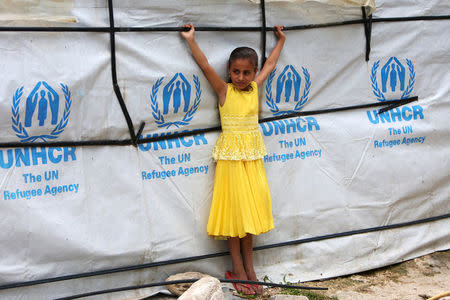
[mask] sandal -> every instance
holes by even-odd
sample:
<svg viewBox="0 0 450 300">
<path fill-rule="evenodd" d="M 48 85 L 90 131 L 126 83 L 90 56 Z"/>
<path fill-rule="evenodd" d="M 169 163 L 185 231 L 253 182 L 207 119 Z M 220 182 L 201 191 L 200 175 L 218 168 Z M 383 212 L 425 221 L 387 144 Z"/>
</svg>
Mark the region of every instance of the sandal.
<svg viewBox="0 0 450 300">
<path fill-rule="evenodd" d="M 256 284 L 252 284 L 250 285 L 255 292 L 256 295 L 260 295 L 262 294 L 264 290 L 261 285 Z M 258 290 L 260 286 L 261 288 L 261 293 L 258 293 Z"/>
<path fill-rule="evenodd" d="M 233 283 L 232 282 L 233 286 L 237 292 L 244 295 L 245 296 L 254 296 L 256 293 L 252 288 L 250 284 L 237 283 Z M 226 271 L 225 276 L 227 279 L 238 280 L 240 279 L 233 277 L 231 271 Z M 239 292 L 238 288 L 236 287 L 241 286 L 242 286 L 251 291 L 250 293 Z"/>
</svg>

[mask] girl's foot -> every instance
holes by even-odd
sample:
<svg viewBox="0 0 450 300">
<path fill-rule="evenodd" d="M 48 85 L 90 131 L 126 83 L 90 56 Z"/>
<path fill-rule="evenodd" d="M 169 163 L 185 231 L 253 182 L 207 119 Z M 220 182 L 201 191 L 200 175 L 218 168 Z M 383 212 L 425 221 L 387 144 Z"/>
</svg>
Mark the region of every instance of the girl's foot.
<svg viewBox="0 0 450 300">
<path fill-rule="evenodd" d="M 257 295 L 261 295 L 263 292 L 263 287 L 260 285 L 254 284 L 252 285 L 251 286 L 253 290 L 254 290 Z M 255 281 L 257 281 L 256 279 Z"/>
<path fill-rule="evenodd" d="M 238 293 L 242 293 L 244 295 L 255 295 L 255 291 L 252 287 L 251 285 L 247 284 L 236 283 L 232 283 L 234 287 Z M 246 273 L 240 274 L 236 274 L 229 271 L 226 271 L 225 276 L 227 279 L 242 280 L 248 280 L 245 274 Z"/>
<path fill-rule="evenodd" d="M 254 284 L 250 285 L 255 292 L 255 293 L 259 295 L 263 293 L 263 287 L 262 285 Z M 246 274 L 248 275 L 247 276 L 248 280 L 255 281 L 260 281 L 257 278 L 255 273 L 254 272 L 250 272 Z"/>
</svg>

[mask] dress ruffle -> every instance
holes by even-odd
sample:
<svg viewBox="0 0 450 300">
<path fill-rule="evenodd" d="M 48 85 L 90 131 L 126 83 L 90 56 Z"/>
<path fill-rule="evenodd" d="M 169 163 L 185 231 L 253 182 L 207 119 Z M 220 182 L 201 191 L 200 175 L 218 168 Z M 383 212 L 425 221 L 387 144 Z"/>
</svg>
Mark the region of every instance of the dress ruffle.
<svg viewBox="0 0 450 300">
<path fill-rule="evenodd" d="M 221 238 L 226 237 L 237 237 L 242 238 L 248 234 L 257 235 L 267 232 L 274 228 L 274 223 L 272 213 L 272 208 L 270 192 L 262 159 L 250 161 L 241 161 L 221 160 L 217 161 L 217 165 L 215 173 L 214 190 L 207 230 L 209 235 Z"/>
<path fill-rule="evenodd" d="M 215 161 L 220 160 L 242 160 L 247 161 L 261 159 L 267 154 L 263 139 L 259 131 L 250 131 L 248 132 L 222 132 L 217 140 L 213 151 L 212 156 Z"/>
</svg>

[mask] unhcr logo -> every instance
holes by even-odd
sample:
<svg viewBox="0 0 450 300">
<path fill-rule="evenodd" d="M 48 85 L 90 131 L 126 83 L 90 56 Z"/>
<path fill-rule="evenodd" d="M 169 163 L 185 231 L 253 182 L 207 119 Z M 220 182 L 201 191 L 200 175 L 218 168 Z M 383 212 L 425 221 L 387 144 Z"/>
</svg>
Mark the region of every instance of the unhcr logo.
<svg viewBox="0 0 450 300">
<path fill-rule="evenodd" d="M 168 129 L 173 126 L 177 128 L 189 124 L 198 108 L 202 91 L 198 77 L 199 76 L 193 75 L 193 84 L 195 91 L 194 92 L 191 84 L 182 73 L 176 73 L 162 89 L 162 98 L 162 113 L 160 108 L 161 106 L 158 100 L 158 94 L 160 87 L 163 83 L 164 77 L 159 78 L 152 87 L 150 98 L 152 114 L 158 126 Z M 166 121 L 165 117 L 170 115 L 171 117 L 176 116 L 180 118 L 175 121 Z M 194 100 L 191 102 L 191 97 Z"/>
<path fill-rule="evenodd" d="M 415 79 L 415 73 L 414 66 L 411 60 L 407 59 L 403 63 L 396 57 L 391 57 L 386 61 L 384 62 L 378 75 L 378 70 L 380 67 L 380 60 L 376 61 L 373 65 L 370 78 L 374 95 L 376 96 L 378 101 L 384 102 L 387 99 L 404 99 L 409 98 L 414 87 Z"/>
<path fill-rule="evenodd" d="M 65 100 L 64 104 L 60 102 L 61 95 L 45 81 L 39 81 L 27 97 L 25 101 L 25 105 L 20 105 L 24 91 L 24 86 L 17 89 L 13 96 L 13 102 L 11 107 L 12 115 L 12 128 L 18 138 L 23 142 L 29 142 L 40 141 L 45 142 L 49 139 L 56 139 L 64 130 L 68 123 L 71 105 L 71 93 L 67 85 L 60 84 L 61 90 Z M 25 106 L 25 113 L 20 114 L 21 106 Z M 60 107 L 65 107 L 61 115 L 60 111 Z M 23 125 L 21 115 L 24 116 Z M 55 126 L 49 126 L 48 123 Z"/>
<path fill-rule="evenodd" d="M 405 99 L 410 97 L 414 88 L 415 80 L 415 73 L 414 66 L 411 60 L 407 59 L 403 61 L 395 57 L 391 57 L 387 60 L 379 60 L 374 63 L 371 72 L 370 78 L 373 92 L 379 102 L 383 102 L 389 99 Z M 394 108 L 382 113 L 378 110 L 366 111 L 368 119 L 372 124 L 412 121 L 419 119 L 424 119 L 424 114 L 423 109 L 420 105 L 408 106 L 405 105 L 399 108 Z"/>
<path fill-rule="evenodd" d="M 298 112 L 304 105 L 308 99 L 311 86 L 311 80 L 309 72 L 306 68 L 302 67 L 303 78 L 293 65 L 287 65 L 276 79 L 275 79 L 276 69 L 273 70 L 269 76 L 266 87 L 266 103 L 273 115 L 278 115 Z M 275 90 L 273 88 L 273 81 L 275 80 Z"/>
</svg>

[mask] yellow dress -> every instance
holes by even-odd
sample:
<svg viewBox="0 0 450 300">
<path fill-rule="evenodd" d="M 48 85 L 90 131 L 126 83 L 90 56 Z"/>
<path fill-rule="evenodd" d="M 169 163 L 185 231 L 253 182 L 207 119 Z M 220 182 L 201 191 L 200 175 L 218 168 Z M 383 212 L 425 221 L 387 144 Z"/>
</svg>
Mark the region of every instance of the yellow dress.
<svg viewBox="0 0 450 300">
<path fill-rule="evenodd" d="M 222 128 L 222 132 L 219 137 L 213 150 L 213 157 L 217 162 L 215 174 L 213 196 L 207 228 L 207 234 L 218 237 L 244 237 L 248 233 L 255 235 L 269 231 L 274 227 L 273 222 L 271 198 L 262 158 L 267 154 L 262 137 L 258 127 L 258 98 L 257 83 L 251 82 L 251 91 L 241 91 L 228 83 L 225 105 L 219 108 Z"/>
</svg>

